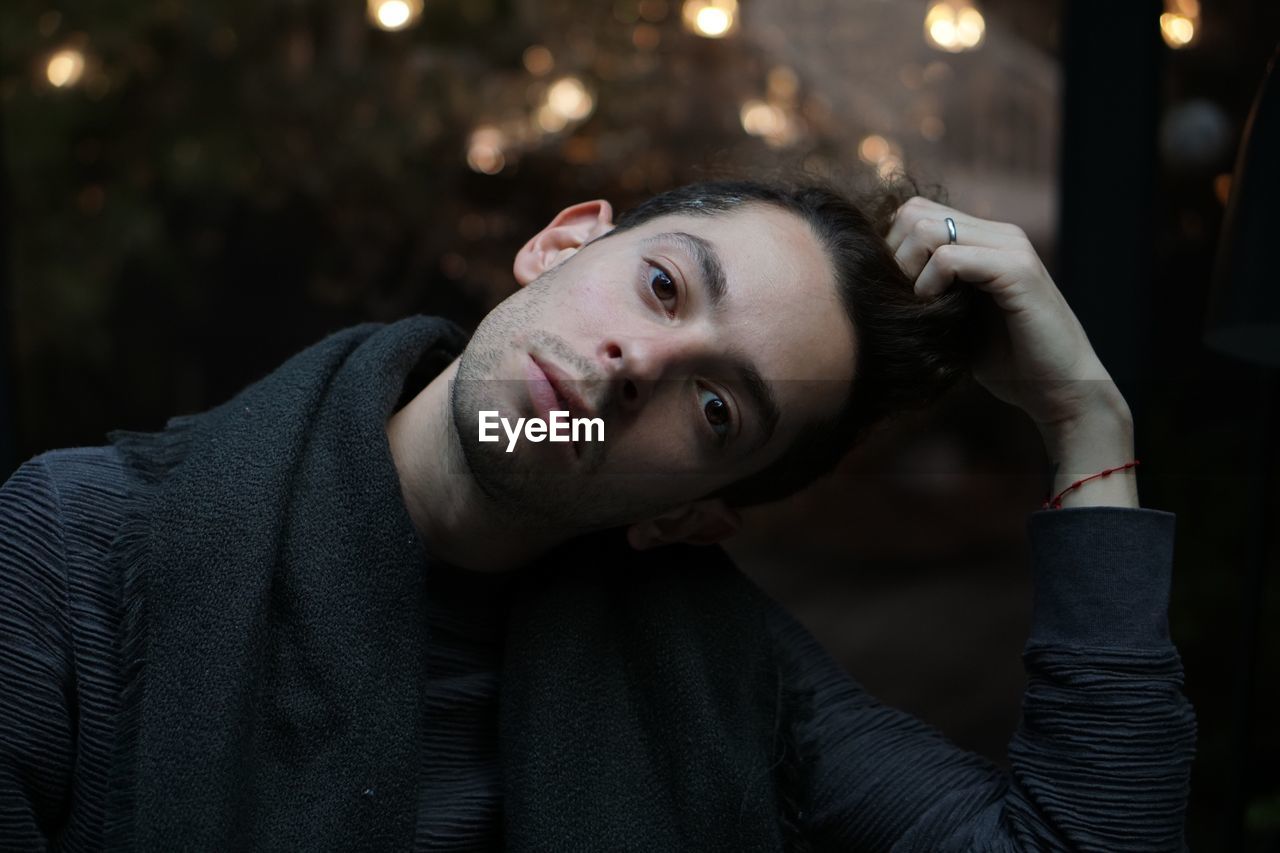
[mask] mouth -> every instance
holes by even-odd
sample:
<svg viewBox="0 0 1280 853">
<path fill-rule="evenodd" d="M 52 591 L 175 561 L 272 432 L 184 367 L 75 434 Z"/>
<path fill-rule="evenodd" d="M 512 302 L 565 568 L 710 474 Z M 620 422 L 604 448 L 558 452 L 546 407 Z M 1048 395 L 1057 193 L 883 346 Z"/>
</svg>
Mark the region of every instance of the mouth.
<svg viewBox="0 0 1280 853">
<path fill-rule="evenodd" d="M 568 380 L 552 365 L 540 361 L 530 353 L 526 366 L 527 382 L 531 399 L 539 416 L 549 422 L 551 410 L 568 411 L 571 419 L 584 416 L 590 409 L 582 404 L 581 400 L 569 386 Z M 576 441 L 565 442 L 575 458 L 581 458 L 582 450 Z"/>
<path fill-rule="evenodd" d="M 552 387 L 557 399 L 563 410 L 569 411 L 571 418 L 587 418 L 596 416 L 595 408 L 589 404 L 574 386 L 576 380 L 563 372 L 553 363 L 540 360 L 531 354 L 530 357 L 542 372 Z"/>
</svg>

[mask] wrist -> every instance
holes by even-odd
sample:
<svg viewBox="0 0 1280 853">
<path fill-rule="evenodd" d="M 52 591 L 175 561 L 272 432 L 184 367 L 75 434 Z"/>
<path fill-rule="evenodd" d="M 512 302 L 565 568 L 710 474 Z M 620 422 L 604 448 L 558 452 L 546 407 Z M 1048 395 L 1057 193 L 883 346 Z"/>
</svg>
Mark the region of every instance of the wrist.
<svg viewBox="0 0 1280 853">
<path fill-rule="evenodd" d="M 1052 452 L 1055 448 L 1075 443 L 1107 433 L 1127 434 L 1132 440 L 1133 418 L 1127 402 L 1113 381 L 1097 384 L 1088 400 L 1080 404 L 1071 413 L 1051 422 L 1036 424 L 1047 449 Z"/>
<path fill-rule="evenodd" d="M 1097 477 L 1092 476 L 1133 461 L 1135 457 L 1133 419 L 1126 403 L 1116 395 L 1119 401 L 1097 406 L 1079 417 L 1060 423 L 1053 429 L 1042 432 L 1053 469 L 1050 496 L 1060 496 L 1061 507 L 1104 506 L 1139 507 L 1135 467 L 1130 467 Z M 1074 488 L 1069 488 L 1073 483 L 1089 477 L 1094 477 Z"/>
</svg>

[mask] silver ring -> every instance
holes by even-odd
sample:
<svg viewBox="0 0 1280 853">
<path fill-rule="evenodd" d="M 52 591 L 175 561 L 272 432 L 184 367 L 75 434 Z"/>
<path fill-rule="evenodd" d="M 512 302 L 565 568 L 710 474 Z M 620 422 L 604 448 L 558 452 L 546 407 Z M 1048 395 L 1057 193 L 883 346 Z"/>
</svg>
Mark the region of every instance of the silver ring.
<svg viewBox="0 0 1280 853">
<path fill-rule="evenodd" d="M 948 216 L 945 220 L 949 237 L 949 244 L 953 244 L 957 243 L 957 227 L 954 219 Z"/>
</svg>

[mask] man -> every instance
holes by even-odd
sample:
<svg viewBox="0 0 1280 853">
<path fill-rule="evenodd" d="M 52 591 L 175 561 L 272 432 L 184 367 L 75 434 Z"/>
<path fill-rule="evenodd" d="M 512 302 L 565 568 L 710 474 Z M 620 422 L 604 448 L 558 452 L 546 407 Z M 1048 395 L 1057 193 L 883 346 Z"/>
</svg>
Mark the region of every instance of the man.
<svg viewBox="0 0 1280 853">
<path fill-rule="evenodd" d="M 152 434 L 116 433 L 109 448 L 53 452 L 26 463 L 4 487 L 0 589 L 0 836 L 31 847 L 389 849 L 1179 849 L 1195 726 L 1165 621 L 1174 517 L 1138 507 L 1129 409 L 1021 231 L 913 197 L 882 236 L 867 211 L 824 189 L 734 182 L 688 186 L 654 198 L 616 222 L 607 201 L 569 206 L 516 255 L 517 291 L 486 317 L 469 341 L 448 323 L 424 317 L 343 331 L 300 354 L 226 404 Z M 1008 774 L 866 695 L 797 624 L 740 576 L 714 543 L 740 526 L 739 507 L 800 489 L 876 422 L 932 398 L 970 365 L 969 330 L 986 334 L 971 367 L 978 381 L 1034 419 L 1055 462 L 1060 506 L 1031 519 L 1037 602 L 1027 653 L 1029 688 Z M 602 441 L 481 440 L 481 415 L 545 419 L 558 409 L 603 422 Z"/>
</svg>

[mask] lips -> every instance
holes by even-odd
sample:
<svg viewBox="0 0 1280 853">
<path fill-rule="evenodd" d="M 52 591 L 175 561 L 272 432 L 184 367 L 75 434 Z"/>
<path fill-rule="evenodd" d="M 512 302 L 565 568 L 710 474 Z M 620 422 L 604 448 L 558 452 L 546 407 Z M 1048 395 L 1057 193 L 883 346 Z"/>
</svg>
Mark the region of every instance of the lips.
<svg viewBox="0 0 1280 853">
<path fill-rule="evenodd" d="M 563 409 L 569 411 L 572 418 L 595 417 L 595 410 L 577 390 L 574 386 L 575 380 L 561 371 L 553 363 L 543 361 L 531 355 L 530 357 L 546 377 Z"/>
<path fill-rule="evenodd" d="M 526 376 L 530 391 L 530 395 L 536 409 L 535 414 L 544 419 L 549 421 L 551 411 L 562 407 L 562 403 L 554 386 L 538 361 L 531 356 L 526 365 Z"/>
<path fill-rule="evenodd" d="M 571 419 L 575 414 L 572 398 L 566 400 L 565 395 L 559 391 L 550 374 L 531 353 L 526 363 L 526 377 L 530 395 L 538 416 L 549 423 L 552 410 L 569 411 Z M 576 442 L 569 441 L 569 445 L 575 457 L 581 454 Z"/>
</svg>

